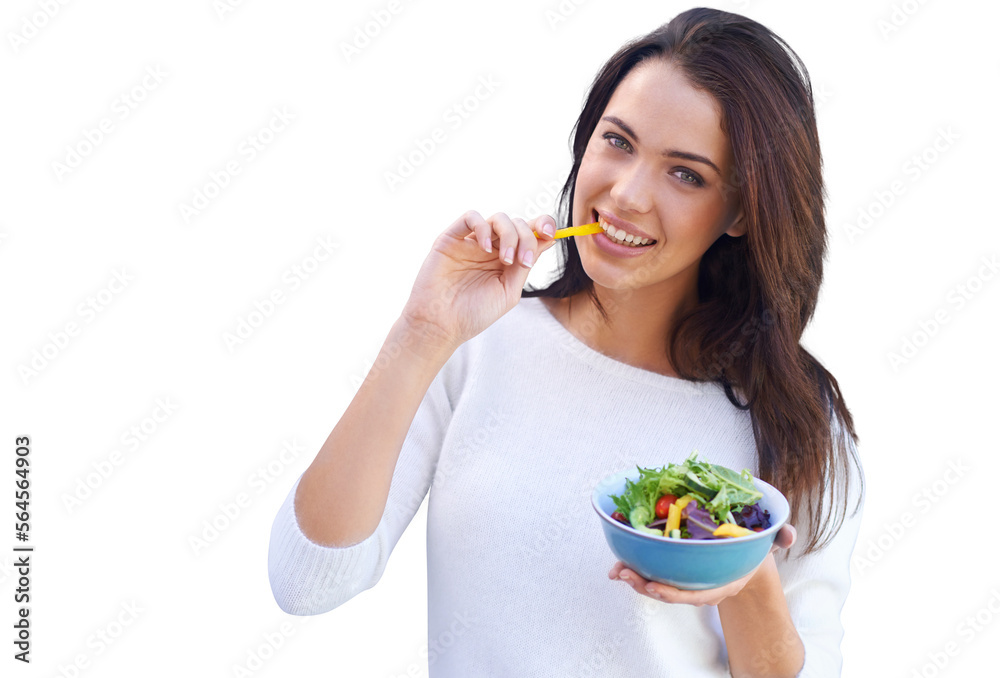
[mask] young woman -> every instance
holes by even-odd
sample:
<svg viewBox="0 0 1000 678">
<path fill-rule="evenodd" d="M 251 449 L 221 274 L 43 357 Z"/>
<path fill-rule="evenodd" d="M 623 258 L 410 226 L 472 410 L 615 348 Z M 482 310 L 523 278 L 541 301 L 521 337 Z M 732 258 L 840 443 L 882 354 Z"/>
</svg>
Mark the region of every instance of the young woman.
<svg viewBox="0 0 1000 678">
<path fill-rule="evenodd" d="M 734 14 L 698 7 L 620 49 L 599 72 L 574 130 L 574 164 L 561 194 L 565 226 L 600 222 L 604 233 L 553 240 L 557 219 L 464 214 L 438 237 L 370 374 L 306 472 L 296 481 L 272 527 L 269 562 L 272 590 L 281 608 L 296 615 L 329 611 L 378 582 L 392 549 L 428 492 L 429 663 L 431 676 L 675 675 L 680 676 L 839 676 L 840 612 L 850 586 L 849 560 L 857 535 L 863 492 L 853 422 L 834 378 L 799 343 L 816 304 L 822 274 L 825 234 L 821 157 L 808 75 L 795 53 L 766 27 Z M 711 591 L 684 591 L 644 580 L 613 559 L 588 500 L 595 482 L 623 468 L 680 462 L 695 449 L 712 463 L 750 471 L 781 489 L 792 504 L 794 527 L 782 528 L 771 555 L 744 579 Z M 558 242 L 562 248 L 560 276 L 544 289 L 522 290 L 537 256 Z"/>
</svg>

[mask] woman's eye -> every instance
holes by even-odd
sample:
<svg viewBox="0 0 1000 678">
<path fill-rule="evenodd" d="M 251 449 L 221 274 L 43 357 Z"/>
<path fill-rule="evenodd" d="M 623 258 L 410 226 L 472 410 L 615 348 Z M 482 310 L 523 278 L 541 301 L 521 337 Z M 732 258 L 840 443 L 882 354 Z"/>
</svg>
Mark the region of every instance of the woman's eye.
<svg viewBox="0 0 1000 678">
<path fill-rule="evenodd" d="M 610 142 L 610 145 L 621 150 L 630 150 L 630 146 L 628 142 L 619 135 L 611 133 L 605 133 L 602 137 Z"/>
<path fill-rule="evenodd" d="M 697 186 L 701 186 L 703 182 L 700 177 L 692 172 L 687 170 L 682 169 L 677 172 L 682 178 L 681 180 L 685 183 Z"/>
</svg>

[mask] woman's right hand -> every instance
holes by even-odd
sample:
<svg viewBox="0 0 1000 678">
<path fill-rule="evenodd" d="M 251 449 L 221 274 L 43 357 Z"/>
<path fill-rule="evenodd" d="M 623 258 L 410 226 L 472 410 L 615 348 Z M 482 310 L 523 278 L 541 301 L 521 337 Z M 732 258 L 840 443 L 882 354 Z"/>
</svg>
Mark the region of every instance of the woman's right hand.
<svg viewBox="0 0 1000 678">
<path fill-rule="evenodd" d="M 557 242 L 544 229 L 549 226 L 553 234 L 556 227 L 554 217 L 543 215 L 529 222 L 499 212 L 486 220 L 475 211 L 467 211 L 438 237 L 418 274 L 401 317 L 412 327 L 418 329 L 427 340 L 438 342 L 441 347 L 454 349 L 481 332 L 506 313 L 518 303 L 531 266 L 540 254 Z M 504 258 L 512 253 L 509 264 Z"/>
</svg>

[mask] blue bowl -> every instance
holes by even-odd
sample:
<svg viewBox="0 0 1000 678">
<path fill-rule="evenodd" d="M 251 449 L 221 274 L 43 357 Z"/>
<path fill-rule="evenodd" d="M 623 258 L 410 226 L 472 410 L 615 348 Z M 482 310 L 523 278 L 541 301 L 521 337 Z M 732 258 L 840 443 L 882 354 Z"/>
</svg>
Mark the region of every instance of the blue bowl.
<svg viewBox="0 0 1000 678">
<path fill-rule="evenodd" d="M 764 481 L 754 478 L 755 487 L 764 495 L 760 502 L 761 508 L 769 512 L 771 527 L 748 536 L 710 540 L 675 539 L 641 533 L 610 517 L 617 508 L 610 496 L 622 494 L 627 479 L 637 481 L 640 476 L 638 469 L 633 468 L 609 476 L 596 485 L 592 495 L 592 504 L 600 519 L 607 542 L 615 556 L 643 578 L 687 590 L 700 590 L 716 588 L 741 578 L 755 569 L 767 556 L 779 529 L 789 518 L 789 506 L 785 497 L 776 489 Z"/>
</svg>

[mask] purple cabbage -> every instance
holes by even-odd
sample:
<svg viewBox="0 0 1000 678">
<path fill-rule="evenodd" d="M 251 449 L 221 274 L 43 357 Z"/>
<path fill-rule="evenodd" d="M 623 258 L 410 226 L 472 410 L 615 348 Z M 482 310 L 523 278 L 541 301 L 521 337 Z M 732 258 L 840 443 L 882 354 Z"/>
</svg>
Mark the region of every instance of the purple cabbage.
<svg viewBox="0 0 1000 678">
<path fill-rule="evenodd" d="M 761 509 L 759 503 L 747 506 L 740 511 L 733 511 L 732 514 L 736 524 L 749 529 L 759 527 L 763 529 L 770 527 L 770 519 L 769 512 Z"/>
<path fill-rule="evenodd" d="M 687 519 L 687 528 L 692 539 L 717 539 L 713 535 L 714 530 L 718 527 L 718 524 L 707 510 L 699 507 L 697 500 L 691 500 L 682 510 L 682 518 Z"/>
</svg>

